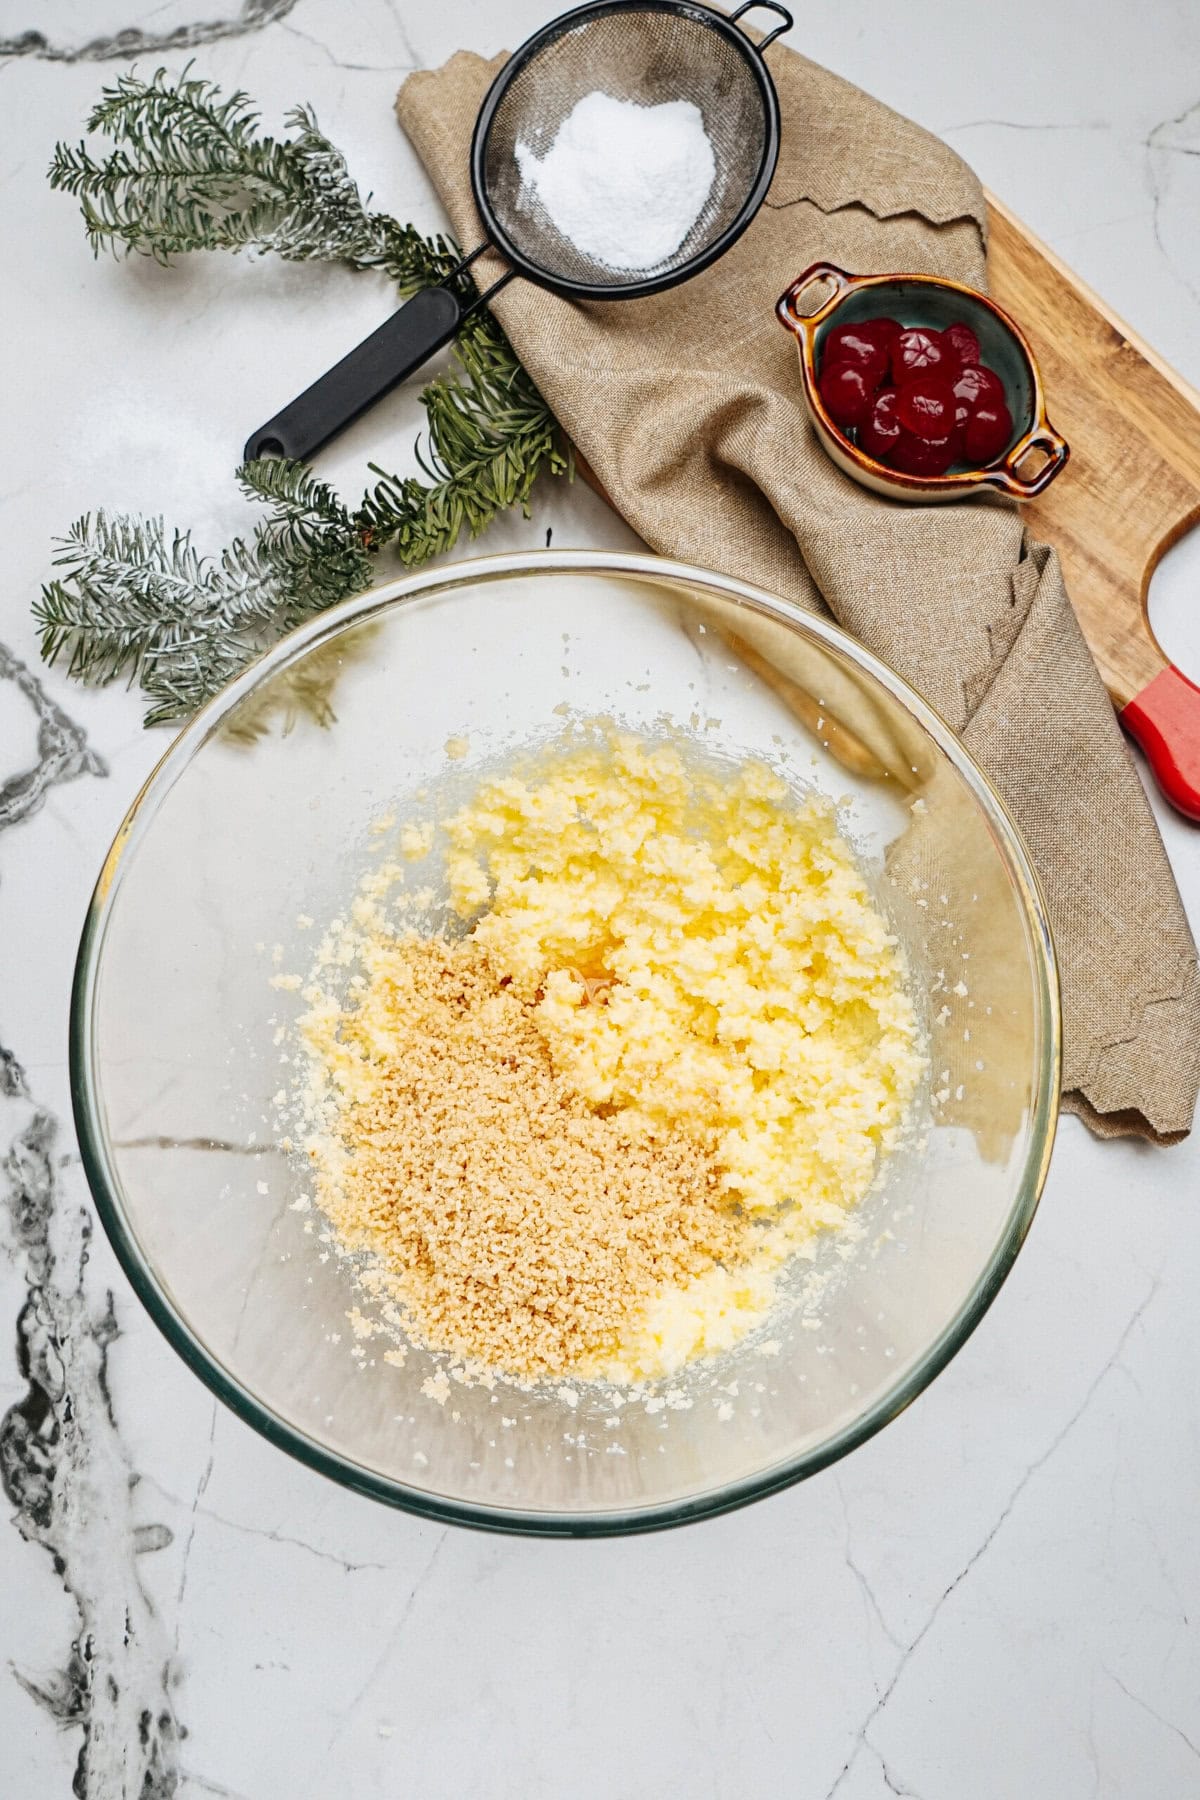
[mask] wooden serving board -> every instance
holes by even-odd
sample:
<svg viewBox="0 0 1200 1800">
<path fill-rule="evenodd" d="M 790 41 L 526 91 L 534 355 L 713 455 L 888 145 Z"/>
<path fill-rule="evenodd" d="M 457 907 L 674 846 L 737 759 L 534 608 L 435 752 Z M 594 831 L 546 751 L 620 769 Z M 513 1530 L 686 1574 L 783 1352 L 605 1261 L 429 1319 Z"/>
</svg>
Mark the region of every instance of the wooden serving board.
<svg viewBox="0 0 1200 1800">
<path fill-rule="evenodd" d="M 1122 722 L 1144 750 L 1164 794 L 1185 815 L 1200 821 L 1200 689 L 1174 666 L 1153 635 L 1146 608 L 1150 578 L 1161 556 L 1200 519 L 1200 395 L 1143 341 L 1001 202 L 989 193 L 990 225 L 988 264 L 990 293 L 1025 329 L 1039 361 L 1050 419 L 1071 445 L 1071 461 L 1048 489 L 1024 508 L 1032 532 L 1058 548 L 1074 610 Z M 601 492 L 600 483 L 580 457 L 580 473 Z"/>
<path fill-rule="evenodd" d="M 1200 690 L 1174 667 L 1153 634 L 1146 609 L 1150 578 L 1161 556 L 1200 519 L 1200 395 L 991 194 L 988 263 L 990 294 L 1023 325 L 1038 358 L 1050 417 L 1071 445 L 1071 460 L 1056 481 L 1024 510 L 1033 533 L 1058 548 L 1073 608 L 1123 724 L 1142 746 L 1166 796 L 1186 815 L 1200 820 Z"/>
</svg>

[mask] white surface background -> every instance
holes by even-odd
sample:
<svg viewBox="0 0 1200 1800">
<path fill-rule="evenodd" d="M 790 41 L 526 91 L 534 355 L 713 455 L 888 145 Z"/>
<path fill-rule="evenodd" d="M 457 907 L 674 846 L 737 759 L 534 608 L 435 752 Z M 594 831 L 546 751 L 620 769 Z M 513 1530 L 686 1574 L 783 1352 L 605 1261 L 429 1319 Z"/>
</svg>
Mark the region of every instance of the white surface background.
<svg viewBox="0 0 1200 1800">
<path fill-rule="evenodd" d="M 281 1456 L 217 1405 L 157 1336 L 99 1241 L 85 1276 L 93 1309 L 111 1284 L 120 1333 L 109 1353 L 116 1436 L 101 1422 L 109 1475 L 82 1510 L 63 1585 L 46 1552 L 0 1520 L 0 1789 L 14 1800 L 68 1795 L 81 1730 L 53 1719 L 9 1671 L 45 1685 L 64 1664 L 80 1619 L 70 1589 L 142 1581 L 154 1608 L 129 1654 L 129 1682 L 170 1660 L 172 1705 L 187 1734 L 155 1778 L 154 1794 L 426 1800 L 730 1800 L 773 1794 L 933 1800 L 1170 1800 L 1200 1793 L 1197 1290 L 1200 1279 L 1200 1140 L 1167 1152 L 1095 1141 L 1066 1119 L 1033 1235 L 992 1312 L 946 1374 L 890 1429 L 838 1468 L 741 1514 L 662 1537 L 600 1544 L 511 1542 L 423 1524 L 348 1495 Z M 126 12 L 120 0 L 0 0 L 0 39 L 37 29 L 47 41 L 0 61 L 4 332 L 1 638 L 82 730 L 109 773 L 58 784 L 0 839 L 0 1040 L 22 1065 L 32 1099 L 61 1121 L 60 1215 L 87 1201 L 70 1134 L 64 1039 L 71 962 L 86 899 L 114 826 L 163 745 L 126 693 L 91 694 L 40 668 L 29 612 L 56 533 L 87 508 L 163 511 L 215 543 L 248 520 L 230 479 L 245 432 L 387 313 L 384 282 L 323 269 L 199 257 L 174 269 L 92 262 L 72 202 L 49 193 L 43 174 L 56 136 L 77 137 L 87 107 L 122 64 L 79 48 L 127 26 L 154 35 L 188 25 L 192 0 Z M 791 42 L 950 139 L 996 190 L 1192 381 L 1200 385 L 1200 10 L 1195 0 L 1014 0 L 1001 11 L 912 0 L 902 9 L 851 1 L 803 9 Z M 547 0 L 276 0 L 196 51 L 198 71 L 254 93 L 274 126 L 289 103 L 308 99 L 378 205 L 432 227 L 439 211 L 389 111 L 401 75 L 466 45 L 487 53 L 515 44 L 547 15 Z M 629 534 L 589 493 L 542 487 L 531 523 L 504 521 L 486 545 L 629 543 Z M 414 390 L 396 395 L 323 458 L 322 470 L 355 493 L 368 457 L 403 460 L 419 422 Z M 1185 542 L 1155 582 L 1154 621 L 1183 668 L 1200 679 L 1200 554 Z M 0 1228 L 0 1412 L 25 1392 L 13 1349 L 25 1267 L 11 1225 Z M 11 679 L 0 680 L 0 784 L 37 762 L 35 707 Z M 1194 924 L 1200 925 L 1200 831 L 1169 815 L 1154 801 Z M 93 1779 L 88 1800 L 143 1791 L 136 1733 Z M 103 1460 L 98 1439 L 61 1478 L 85 1483 Z M 0 1123 L 0 1153 L 29 1117 L 18 1096 Z M 185 47 L 140 59 L 181 67 Z"/>
</svg>

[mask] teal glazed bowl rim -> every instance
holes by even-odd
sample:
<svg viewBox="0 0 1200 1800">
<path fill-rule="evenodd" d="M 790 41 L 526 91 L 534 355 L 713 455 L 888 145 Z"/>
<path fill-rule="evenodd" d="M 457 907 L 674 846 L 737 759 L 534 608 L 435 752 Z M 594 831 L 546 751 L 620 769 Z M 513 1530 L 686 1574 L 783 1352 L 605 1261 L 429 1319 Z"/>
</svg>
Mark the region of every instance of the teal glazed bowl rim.
<svg viewBox="0 0 1200 1800">
<path fill-rule="evenodd" d="M 915 272 L 853 274 L 824 260 L 812 264 L 783 292 L 775 306 L 778 320 L 797 340 L 804 399 L 823 445 L 840 468 L 876 492 L 905 500 L 950 500 L 981 492 L 997 492 L 1019 501 L 1030 501 L 1045 491 L 1070 460 L 1070 446 L 1049 421 L 1039 368 L 1029 341 L 1014 318 L 982 291 L 945 277 Z M 938 296 L 955 296 L 966 313 L 981 317 L 1021 370 L 1023 399 L 1014 439 L 1002 456 L 985 466 L 955 470 L 939 476 L 919 476 L 896 470 L 868 455 L 839 428 L 823 403 L 818 384 L 820 344 L 842 307 L 860 293 L 902 286 L 935 291 Z M 827 284 L 830 290 L 813 311 L 801 310 L 800 297 L 817 284 Z M 1032 451 L 1036 465 L 1026 474 L 1021 467 Z"/>
<path fill-rule="evenodd" d="M 994 788 L 944 721 L 892 670 L 830 622 L 741 580 L 651 555 L 597 551 L 535 551 L 466 560 L 390 582 L 332 607 L 281 640 L 203 707 L 175 738 L 132 802 L 103 863 L 84 921 L 71 994 L 69 1059 L 72 1103 L 85 1172 L 105 1231 L 137 1296 L 177 1354 L 219 1400 L 271 1443 L 350 1490 L 438 1521 L 530 1536 L 611 1536 L 666 1528 L 725 1513 L 811 1476 L 868 1440 L 907 1407 L 957 1353 L 995 1299 L 1030 1229 L 1046 1176 L 1057 1124 L 1061 1058 L 1061 1022 L 1056 960 L 1044 899 L 1019 834 Z M 274 1411 L 213 1354 L 173 1303 L 165 1285 L 143 1254 L 122 1200 L 122 1187 L 105 1126 L 96 1042 L 97 993 L 107 927 L 122 886 L 123 869 L 153 825 L 158 808 L 215 730 L 264 683 L 347 630 L 441 591 L 541 573 L 624 576 L 708 588 L 845 656 L 899 700 L 964 780 L 984 815 L 1026 920 L 1037 1030 L 1037 1066 L 1031 1070 L 1029 1141 L 1004 1226 L 953 1315 L 914 1362 L 862 1412 L 807 1450 L 686 1498 L 588 1514 L 468 1502 L 415 1487 L 344 1457 Z"/>
</svg>

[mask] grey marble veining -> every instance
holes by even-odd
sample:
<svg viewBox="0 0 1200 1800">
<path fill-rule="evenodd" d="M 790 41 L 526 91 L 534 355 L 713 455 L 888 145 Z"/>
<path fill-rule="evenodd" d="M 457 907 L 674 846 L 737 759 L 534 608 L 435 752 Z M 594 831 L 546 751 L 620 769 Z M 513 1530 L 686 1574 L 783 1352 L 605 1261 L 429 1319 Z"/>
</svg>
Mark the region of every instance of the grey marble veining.
<svg viewBox="0 0 1200 1800">
<path fill-rule="evenodd" d="M 108 1380 L 109 1348 L 120 1331 L 111 1290 L 97 1292 L 87 1276 L 95 1222 L 91 1207 L 65 1191 L 68 1169 L 72 1186 L 80 1186 L 80 1166 L 54 1113 L 38 1105 L 15 1051 L 0 1045 L 0 1133 L 5 1143 L 0 1165 L 7 1216 L 6 1246 L 14 1260 L 23 1294 L 14 1320 L 16 1369 L 26 1389 L 0 1417 L 0 1482 L 20 1535 L 43 1550 L 78 1611 L 78 1629 L 56 1668 L 32 1672 L 12 1657 L 11 1676 L 58 1726 L 78 1729 L 80 1739 L 75 1787 L 81 1797 L 128 1791 L 161 1800 L 177 1791 L 178 1764 L 169 1639 L 139 1580 L 139 1558 L 171 1543 L 169 1527 L 133 1522 L 129 1498 L 137 1479 L 122 1444 Z M 10 682 L 37 717 L 37 761 L 0 782 L 0 831 L 30 819 L 56 785 L 83 776 L 102 777 L 108 772 L 77 724 L 48 696 L 40 680 L 0 644 L 0 680 Z"/>
<path fill-rule="evenodd" d="M 134 24 L 76 41 L 53 41 L 41 25 L 15 31 L 0 39 L 0 57 L 31 57 L 59 63 L 99 62 L 199 48 L 223 39 L 239 37 L 282 19 L 291 12 L 298 0 L 244 0 L 239 10 L 224 18 L 210 18 L 159 29 Z"/>
<path fill-rule="evenodd" d="M 37 725 L 37 758 L 28 768 L 5 774 L 0 781 L 0 831 L 26 818 L 42 804 L 52 785 L 84 775 L 103 776 L 108 772 L 102 759 L 89 748 L 81 730 L 47 694 L 41 682 L 4 645 L 0 643 L 0 683 L 8 682 L 33 711 Z"/>
<path fill-rule="evenodd" d="M 1167 236 L 1168 226 L 1163 215 L 1171 192 L 1173 176 L 1177 176 L 1181 158 L 1200 159 L 1200 100 L 1196 100 L 1154 125 L 1145 137 L 1144 144 L 1147 155 L 1147 169 L 1153 204 L 1152 220 L 1155 244 L 1192 299 L 1200 306 L 1200 283 L 1184 261 L 1177 258 Z"/>
<path fill-rule="evenodd" d="M 252 92 L 274 128 L 289 105 L 307 99 L 378 205 L 433 228 L 441 214 L 389 111 L 399 73 L 467 45 L 491 56 L 545 19 L 546 0 L 465 0 L 439 10 L 405 0 L 180 0 L 130 7 L 127 0 L 7 0 L 0 29 L 0 188 L 12 246 L 0 279 L 13 344 L 0 491 L 6 574 L 0 605 L 0 994 L 0 1593 L 0 1792 L 5 1799 L 262 1800 L 561 1800 L 723 1800 L 794 1791 L 846 1800 L 1003 1800 L 1034 1791 L 1069 1800 L 1200 1796 L 1200 1556 L 1193 1518 L 1200 1454 L 1193 1300 L 1200 1278 L 1200 1152 L 1098 1144 L 1065 1120 L 1040 1215 L 1011 1280 L 975 1337 L 919 1404 L 837 1469 L 746 1513 L 663 1538 L 601 1545 L 539 1545 L 483 1538 L 393 1515 L 302 1470 L 234 1420 L 175 1359 L 130 1292 L 98 1227 L 72 1137 L 64 1035 L 71 968 L 86 900 L 113 831 L 165 741 L 142 731 L 136 695 L 83 692 L 41 665 L 30 611 L 56 532 L 95 505 L 166 514 L 216 544 L 246 523 L 229 476 L 248 428 L 374 325 L 391 304 L 385 283 L 326 271 L 196 258 L 170 271 L 92 262 L 70 201 L 46 191 L 44 165 L 124 61 L 183 66 Z M 1194 382 L 1200 380 L 1200 16 L 1185 0 L 1013 3 L 986 47 L 973 9 L 864 3 L 803 14 L 796 46 L 949 137 L 991 185 Z M 598 501 L 580 487 L 539 492 L 531 521 L 502 520 L 479 549 L 631 541 Z M 421 415 L 409 389 L 324 456 L 321 474 L 356 493 L 372 457 L 404 467 Z M 1154 615 L 1174 655 L 1200 680 L 1200 554 L 1186 543 L 1163 566 Z M 1187 904 L 1200 921 L 1200 835 L 1154 802 Z"/>
<path fill-rule="evenodd" d="M 13 1658 L 12 1677 L 58 1726 L 78 1728 L 80 1737 L 75 1789 L 81 1797 L 135 1792 L 150 1800 L 165 1800 L 178 1789 L 178 1742 L 170 1639 L 141 1582 L 138 1559 L 171 1543 L 170 1527 L 134 1523 L 129 1498 L 137 1482 L 120 1437 L 108 1379 L 109 1350 L 119 1331 L 112 1292 L 94 1293 L 87 1279 L 90 1240 L 95 1227 L 90 1207 L 72 1202 L 62 1187 L 62 1134 L 55 1118 L 32 1102 L 22 1071 L 10 1053 L 5 1062 L 5 1111 L 19 1115 L 3 1161 L 11 1235 L 26 1293 L 16 1320 L 17 1367 L 27 1389 L 0 1420 L 0 1479 L 20 1535 L 43 1550 L 78 1610 L 79 1628 L 58 1669 L 34 1674 Z"/>
</svg>

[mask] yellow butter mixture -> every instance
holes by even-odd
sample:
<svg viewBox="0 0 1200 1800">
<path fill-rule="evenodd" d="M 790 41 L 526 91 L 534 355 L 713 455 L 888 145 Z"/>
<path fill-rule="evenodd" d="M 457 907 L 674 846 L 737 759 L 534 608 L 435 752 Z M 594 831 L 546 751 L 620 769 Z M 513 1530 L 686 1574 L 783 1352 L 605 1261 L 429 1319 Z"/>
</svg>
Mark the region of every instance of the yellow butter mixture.
<svg viewBox="0 0 1200 1800">
<path fill-rule="evenodd" d="M 374 1250 L 390 1273 L 392 1295 L 415 1335 L 472 1363 L 524 1378 L 574 1374 L 624 1382 L 652 1379 L 735 1342 L 776 1300 L 778 1272 L 822 1230 L 843 1225 L 895 1141 L 925 1066 L 902 957 L 826 801 L 798 798 L 762 763 L 719 769 L 670 742 L 593 730 L 579 732 L 526 767 L 488 780 L 438 828 L 403 827 L 404 856 L 442 855 L 451 908 L 467 937 L 414 937 L 365 906 L 359 973 L 337 1001 L 318 979 L 310 987 L 305 1044 L 325 1110 L 310 1144 L 321 1203 L 346 1242 Z"/>
</svg>

